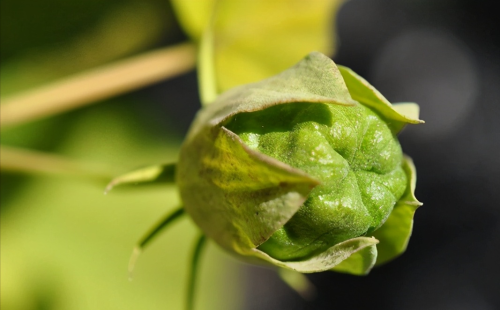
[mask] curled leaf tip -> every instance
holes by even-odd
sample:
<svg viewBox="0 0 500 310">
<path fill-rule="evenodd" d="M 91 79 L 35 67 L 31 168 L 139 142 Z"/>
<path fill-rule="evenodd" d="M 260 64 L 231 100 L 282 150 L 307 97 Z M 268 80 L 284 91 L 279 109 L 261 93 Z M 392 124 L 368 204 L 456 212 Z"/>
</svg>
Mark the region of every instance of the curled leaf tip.
<svg viewBox="0 0 500 310">
<path fill-rule="evenodd" d="M 119 176 L 113 179 L 106 187 L 104 193 L 105 195 L 114 188 L 119 185 L 134 184 L 148 183 L 152 184 L 161 183 L 173 183 L 174 179 L 176 164 L 162 164 L 160 165 L 156 165 L 144 167 L 127 173 Z"/>
<path fill-rule="evenodd" d="M 128 269 L 128 273 L 129 281 L 132 281 L 133 279 L 133 274 L 138 258 L 142 252 L 142 250 L 140 246 L 135 246 L 137 247 L 134 247 L 133 251 L 129 260 Z"/>
<path fill-rule="evenodd" d="M 409 102 L 402 102 L 400 103 L 396 103 L 392 104 L 392 108 L 397 112 L 407 119 L 417 120 L 416 121 L 421 124 L 425 123 L 425 121 L 420 119 L 419 120 L 420 109 L 419 105 L 417 103 Z"/>
<path fill-rule="evenodd" d="M 389 121 L 389 126 L 394 133 L 398 133 L 408 124 L 419 124 L 425 122 L 419 119 L 419 106 L 415 103 L 410 103 L 392 104 L 373 86 L 367 81 L 356 73 L 351 69 L 343 66 L 338 66 L 341 73 L 348 88 L 350 94 L 352 98 L 360 103 L 373 109 L 382 115 L 386 119 Z"/>
<path fill-rule="evenodd" d="M 106 195 L 110 192 L 113 187 L 114 187 L 115 183 L 113 182 L 114 180 L 110 182 L 106 187 L 103 193 L 105 195 Z"/>
</svg>

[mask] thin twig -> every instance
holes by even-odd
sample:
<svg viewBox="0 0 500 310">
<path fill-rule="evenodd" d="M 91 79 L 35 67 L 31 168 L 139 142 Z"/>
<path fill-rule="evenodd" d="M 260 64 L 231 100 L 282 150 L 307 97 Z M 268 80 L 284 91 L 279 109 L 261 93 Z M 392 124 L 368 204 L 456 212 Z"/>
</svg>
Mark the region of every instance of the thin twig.
<svg viewBox="0 0 500 310">
<path fill-rule="evenodd" d="M 16 125 L 57 114 L 136 89 L 150 84 L 188 71 L 194 67 L 196 60 L 196 54 L 194 46 L 188 42 L 175 46 L 157 50 L 95 69 L 70 77 L 58 82 L 3 99 L 0 116 L 0 124 L 2 128 Z"/>
<path fill-rule="evenodd" d="M 0 146 L 0 170 L 7 171 L 27 173 L 34 173 L 77 176 L 97 179 L 101 181 L 106 181 L 112 178 L 116 173 L 116 169 L 111 169 L 108 165 L 83 162 L 69 159 L 62 156 L 7 146 Z"/>
</svg>

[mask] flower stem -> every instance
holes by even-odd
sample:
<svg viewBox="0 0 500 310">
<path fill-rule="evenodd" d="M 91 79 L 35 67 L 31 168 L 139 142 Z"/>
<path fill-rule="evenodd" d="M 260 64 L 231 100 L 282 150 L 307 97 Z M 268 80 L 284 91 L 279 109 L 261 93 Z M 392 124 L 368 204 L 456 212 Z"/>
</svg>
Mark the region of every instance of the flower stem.
<svg viewBox="0 0 500 310">
<path fill-rule="evenodd" d="M 3 103 L 1 107 L 0 124 L 1 128 L 13 126 L 57 114 L 77 108 L 139 88 L 188 71 L 194 67 L 196 59 L 196 52 L 194 46 L 190 43 L 186 43 L 153 51 L 128 59 L 75 75 L 58 82 L 2 99 Z"/>
<path fill-rule="evenodd" d="M 8 146 L 0 145 L 0 170 L 5 171 L 28 173 L 50 174 L 57 175 L 65 175 L 90 178 L 102 181 L 106 181 L 110 179 L 116 174 L 117 168 L 113 168 L 103 164 L 83 162 L 71 159 L 58 155 Z"/>
<path fill-rule="evenodd" d="M 198 240 L 195 247 L 192 258 L 190 269 L 190 273 L 188 281 L 188 285 L 186 305 L 186 310 L 194 310 L 194 305 L 195 291 L 197 276 L 198 272 L 201 253 L 206 242 L 206 238 L 205 235 L 201 235 Z"/>
<path fill-rule="evenodd" d="M 184 209 L 182 206 L 177 209 L 174 212 L 170 213 L 150 229 L 141 239 L 137 244 L 134 249 L 129 261 L 129 269 L 128 267 L 129 275 L 129 279 L 132 279 L 132 274 L 136 263 L 138 258 L 142 251 L 158 234 L 160 232 L 169 226 L 173 222 L 180 217 L 185 213 Z"/>
</svg>

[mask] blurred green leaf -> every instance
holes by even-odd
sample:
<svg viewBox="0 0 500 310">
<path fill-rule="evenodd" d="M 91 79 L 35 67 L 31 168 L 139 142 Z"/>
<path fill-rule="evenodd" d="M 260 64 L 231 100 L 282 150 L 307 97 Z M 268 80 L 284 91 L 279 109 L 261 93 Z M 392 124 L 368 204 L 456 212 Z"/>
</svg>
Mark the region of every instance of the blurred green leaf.
<svg viewBox="0 0 500 310">
<path fill-rule="evenodd" d="M 33 310 L 40 299 L 53 297 L 50 310 L 89 310 L 93 309 L 122 310 L 148 309 L 152 310 L 171 309 L 181 309 L 185 302 L 185 288 L 187 284 L 188 266 L 187 262 L 191 251 L 191 243 L 198 231 L 189 221 L 181 221 L 167 234 L 162 235 L 142 256 L 136 271 L 134 282 L 129 282 L 127 274 L 127 265 L 134 242 L 150 224 L 172 207 L 168 205 L 178 203 L 175 190 L 155 189 L 129 195 L 103 195 L 99 188 L 86 182 L 69 179 L 34 177 L 18 196 L 10 202 L 9 212 L 1 216 L 0 235 L 2 250 L 0 254 L 2 267 L 1 278 L 1 309 L 18 310 Z M 200 279 L 198 301 L 206 309 L 239 309 L 238 290 L 242 289 L 239 283 L 236 262 L 214 247 L 208 251 Z M 213 298 L 221 295 L 225 298 Z"/>
<path fill-rule="evenodd" d="M 236 86 L 258 81 L 280 72 L 295 64 L 307 54 L 315 50 L 331 56 L 335 50 L 335 30 L 334 16 L 343 1 L 337 0 L 315 0 L 311 1 L 289 0 L 269 1 L 265 0 L 247 1 L 215 0 L 195 1 L 174 0 L 173 3 L 182 25 L 195 41 L 200 41 L 206 25 L 212 27 L 210 35 L 213 36 L 213 54 L 206 57 L 202 54 L 199 59 L 204 62 L 213 60 L 217 92 L 219 93 Z M 199 83 L 208 83 L 212 81 L 205 81 L 208 75 Z M 202 68 L 206 65 L 201 63 Z M 205 52 L 211 50 L 207 48 Z"/>
<path fill-rule="evenodd" d="M 1 36 L 2 66 L 0 72 L 1 97 L 43 84 L 86 69 L 101 65 L 110 61 L 139 52 L 156 44 L 161 40 L 165 40 L 169 43 L 179 35 L 169 4 L 162 0 L 126 1 L 109 0 L 105 2 L 93 0 L 86 1 L 72 0 L 64 1 L 56 0 L 20 2 L 13 0 L 2 0 L 1 5 Z"/>
<path fill-rule="evenodd" d="M 84 1 L 78 0 L 48 0 L 40 1 L 28 0 L 21 2 L 14 0 L 2 0 L 0 6 L 0 34 L 3 43 L 0 47 L 2 62 L 15 58 L 21 54 L 29 53 L 46 48 L 58 48 L 64 45 L 69 39 L 87 35 L 95 27 L 100 27 L 114 19 L 117 22 L 126 20 L 126 13 L 135 10 L 140 16 L 151 7 L 168 11 L 168 5 L 163 4 L 161 0 L 144 0 L 140 3 L 136 1 L 110 0 L 104 2 L 99 0 L 88 0 Z M 158 22 L 152 18 L 151 28 L 146 31 L 157 31 Z M 164 24 L 168 24 L 169 20 L 159 21 Z M 131 23 L 135 23 L 135 20 L 128 18 Z M 153 14 L 161 16 L 159 12 Z"/>
<path fill-rule="evenodd" d="M 392 212 L 384 225 L 373 233 L 374 237 L 380 240 L 378 247 L 379 253 L 376 264 L 379 265 L 389 261 L 402 254 L 406 249 L 412 232 L 413 222 L 413 217 L 416 209 L 423 204 L 417 200 L 414 194 L 416 183 L 416 171 L 413 162 L 409 157 L 405 156 L 403 164 L 403 169 L 407 175 L 408 185 L 405 193 L 402 197 L 396 204 Z"/>
<path fill-rule="evenodd" d="M 218 0 L 172 0 L 172 4 L 181 25 L 190 37 L 196 41 L 200 41 L 211 18 L 215 5 Z"/>
<path fill-rule="evenodd" d="M 111 195 L 104 196 L 101 187 L 82 179 L 58 178 L 35 175 L 8 201 L 8 212 L 2 212 L 0 228 L 1 258 L 1 308 L 12 310 L 32 310 L 41 305 L 50 305 L 51 310 L 79 310 L 100 309 L 121 310 L 144 309 L 179 309 L 184 305 L 188 271 L 187 261 L 191 248 L 191 242 L 198 232 L 189 221 L 180 221 L 166 234 L 159 236 L 142 256 L 133 282 L 128 281 L 127 265 L 134 243 L 153 222 L 180 204 L 175 187 L 149 187 L 131 194 L 124 191 L 117 191 Z M 79 112 L 79 117 L 74 119 L 71 127 L 66 129 L 68 136 L 58 148 L 59 153 L 83 161 L 108 162 L 121 169 L 134 165 L 176 159 L 181 140 L 169 132 L 156 135 L 147 130 L 150 120 L 146 123 L 141 121 L 141 114 L 134 111 L 124 98 L 92 107 Z M 208 309 L 239 309 L 240 286 L 235 262 L 217 248 L 208 246 L 200 279 L 198 301 Z"/>
</svg>

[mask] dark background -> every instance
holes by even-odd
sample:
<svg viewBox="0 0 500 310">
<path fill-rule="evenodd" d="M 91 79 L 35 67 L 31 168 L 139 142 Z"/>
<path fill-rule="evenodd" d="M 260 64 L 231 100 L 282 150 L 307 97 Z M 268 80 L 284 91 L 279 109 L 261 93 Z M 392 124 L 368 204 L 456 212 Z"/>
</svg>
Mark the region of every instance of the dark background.
<svg viewBox="0 0 500 310">
<path fill-rule="evenodd" d="M 317 299 L 307 303 L 279 283 L 276 276 L 267 271 L 251 268 L 247 309 L 464 309 L 485 310 L 500 309 L 500 207 L 497 196 L 500 185 L 500 22 L 492 1 L 440 1 L 352 0 L 345 4 L 338 15 L 339 50 L 334 59 L 337 63 L 350 67 L 366 78 L 392 102 L 414 101 L 420 104 L 422 117 L 427 124 L 407 127 L 399 137 L 404 151 L 414 159 L 418 175 L 416 197 L 425 204 L 416 212 L 413 234 L 407 251 L 398 259 L 374 270 L 367 276 L 361 277 L 332 273 L 313 274 L 309 276 L 319 291 Z M 266 294 L 267 286 L 277 287 L 279 297 Z"/>
</svg>

